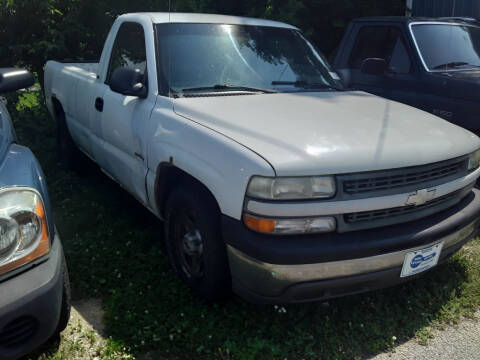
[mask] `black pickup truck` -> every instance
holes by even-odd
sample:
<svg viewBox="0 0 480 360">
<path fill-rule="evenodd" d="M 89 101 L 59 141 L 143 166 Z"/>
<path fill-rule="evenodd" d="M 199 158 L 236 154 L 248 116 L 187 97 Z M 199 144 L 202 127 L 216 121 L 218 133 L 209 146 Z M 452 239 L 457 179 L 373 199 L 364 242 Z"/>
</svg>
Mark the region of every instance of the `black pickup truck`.
<svg viewBox="0 0 480 360">
<path fill-rule="evenodd" d="M 338 49 L 333 66 L 348 86 L 416 107 L 434 114 L 476 133 L 480 133 L 480 23 L 473 19 L 463 18 L 376 17 L 357 19 L 351 22 Z"/>
</svg>

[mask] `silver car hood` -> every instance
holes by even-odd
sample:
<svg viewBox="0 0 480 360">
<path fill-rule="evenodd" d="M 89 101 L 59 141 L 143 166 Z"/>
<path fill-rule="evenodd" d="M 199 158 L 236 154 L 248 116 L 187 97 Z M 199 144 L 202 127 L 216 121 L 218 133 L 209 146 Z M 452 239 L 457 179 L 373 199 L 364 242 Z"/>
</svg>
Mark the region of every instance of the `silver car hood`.
<svg viewBox="0 0 480 360">
<path fill-rule="evenodd" d="M 250 149 L 266 159 L 280 176 L 294 175 L 333 174 L 368 171 L 411 166 L 436 162 L 461 156 L 480 148 L 480 139 L 468 131 L 423 111 L 362 92 L 303 92 L 254 95 L 195 97 L 175 99 L 174 110 L 177 114 L 210 128 L 228 137 Z"/>
</svg>

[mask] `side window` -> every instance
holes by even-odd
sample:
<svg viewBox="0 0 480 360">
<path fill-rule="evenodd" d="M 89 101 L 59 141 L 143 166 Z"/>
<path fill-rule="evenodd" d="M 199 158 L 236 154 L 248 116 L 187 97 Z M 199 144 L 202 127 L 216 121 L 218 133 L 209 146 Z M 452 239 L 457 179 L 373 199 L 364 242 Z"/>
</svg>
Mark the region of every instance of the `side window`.
<svg viewBox="0 0 480 360">
<path fill-rule="evenodd" d="M 398 28 L 385 26 L 363 26 L 359 32 L 349 60 L 349 67 L 355 69 L 360 69 L 364 60 L 368 58 L 378 58 L 385 59 L 388 65 L 390 71 L 401 74 L 406 74 L 411 72 L 411 61 L 407 50 L 405 46 L 401 32 Z"/>
<path fill-rule="evenodd" d="M 389 70 L 395 73 L 403 74 L 407 74 L 411 72 L 411 63 L 409 55 L 407 50 L 400 35 L 397 40 L 393 49 L 391 59 L 389 65 Z"/>
<path fill-rule="evenodd" d="M 121 67 L 128 67 L 139 71 L 145 76 L 147 68 L 146 55 L 145 39 L 143 27 L 139 23 L 125 22 L 120 27 L 115 40 L 112 50 L 105 83 L 109 85 L 111 75 L 116 68 Z"/>
</svg>

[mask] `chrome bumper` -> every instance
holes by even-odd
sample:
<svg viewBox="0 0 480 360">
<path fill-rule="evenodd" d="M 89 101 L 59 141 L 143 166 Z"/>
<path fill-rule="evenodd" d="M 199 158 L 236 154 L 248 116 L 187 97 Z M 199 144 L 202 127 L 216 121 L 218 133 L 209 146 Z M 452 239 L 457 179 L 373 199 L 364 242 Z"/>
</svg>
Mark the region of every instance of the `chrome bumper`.
<svg viewBox="0 0 480 360">
<path fill-rule="evenodd" d="M 286 290 L 294 285 L 312 282 L 319 282 L 352 277 L 398 269 L 398 278 L 400 278 L 400 272 L 405 256 L 409 252 L 429 247 L 440 242 L 444 242 L 442 253 L 451 253 L 457 251 L 463 243 L 476 235 L 478 224 L 478 219 L 468 225 L 442 238 L 436 239 L 429 244 L 375 256 L 362 258 L 313 264 L 281 265 L 266 263 L 251 257 L 229 245 L 227 249 L 234 286 L 234 289 L 242 289 L 255 297 L 270 299 L 281 298 Z"/>
</svg>

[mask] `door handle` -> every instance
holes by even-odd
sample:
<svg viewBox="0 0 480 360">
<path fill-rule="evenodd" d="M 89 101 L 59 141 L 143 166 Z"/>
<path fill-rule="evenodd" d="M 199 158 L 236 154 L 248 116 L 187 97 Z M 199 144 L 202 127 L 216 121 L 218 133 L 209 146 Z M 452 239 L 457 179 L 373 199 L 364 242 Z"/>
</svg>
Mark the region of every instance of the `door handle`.
<svg viewBox="0 0 480 360">
<path fill-rule="evenodd" d="M 95 109 L 100 112 L 104 111 L 103 110 L 104 102 L 103 98 L 97 97 L 95 101 Z"/>
</svg>

